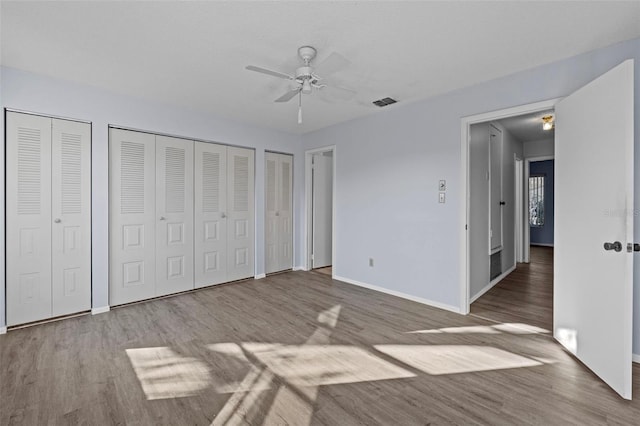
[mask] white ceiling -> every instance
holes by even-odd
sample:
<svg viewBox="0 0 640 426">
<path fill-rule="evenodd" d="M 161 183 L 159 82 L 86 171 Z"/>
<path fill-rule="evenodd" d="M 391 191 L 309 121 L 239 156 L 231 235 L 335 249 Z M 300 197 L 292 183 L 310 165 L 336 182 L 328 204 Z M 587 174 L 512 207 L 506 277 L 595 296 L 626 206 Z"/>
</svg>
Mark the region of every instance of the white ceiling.
<svg viewBox="0 0 640 426">
<path fill-rule="evenodd" d="M 75 81 L 142 98 L 203 110 L 223 117 L 295 133 L 303 133 L 380 111 L 371 102 L 387 95 L 399 100 L 397 106 L 640 36 L 640 2 L 489 2 L 467 1 L 435 2 L 304 1 L 292 2 L 110 2 L 15 2 L 1 1 L 1 61 L 3 65 Z M 298 63 L 296 53 L 300 45 L 312 45 L 318 49 L 318 62 L 335 51 L 352 60 L 352 67 L 334 76 L 343 84 L 359 91 L 355 99 L 347 102 L 328 102 L 317 96 L 303 98 L 305 121 L 301 126 L 296 123 L 297 105 L 295 99 L 283 105 L 272 102 L 288 89 L 289 82 L 245 70 L 245 65 L 251 64 L 291 73 Z"/>
<path fill-rule="evenodd" d="M 544 111 L 511 117 L 497 121 L 504 126 L 516 139 L 522 142 L 541 141 L 541 140 L 553 138 L 555 130 L 546 131 L 542 129 L 542 117 L 549 115 L 555 116 L 554 109 Z"/>
</svg>

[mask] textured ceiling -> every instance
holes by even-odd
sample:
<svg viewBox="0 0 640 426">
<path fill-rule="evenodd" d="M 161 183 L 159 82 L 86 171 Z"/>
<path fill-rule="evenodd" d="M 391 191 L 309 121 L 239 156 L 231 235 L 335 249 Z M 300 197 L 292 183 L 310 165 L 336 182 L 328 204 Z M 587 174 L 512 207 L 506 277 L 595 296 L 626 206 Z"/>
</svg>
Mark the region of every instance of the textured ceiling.
<svg viewBox="0 0 640 426">
<path fill-rule="evenodd" d="M 295 133 L 303 133 L 380 111 L 370 102 L 388 95 L 400 101 L 394 107 L 632 38 L 640 37 L 640 2 L 462 2 L 328 2 L 241 2 L 22 2 L 1 1 L 1 61 L 3 65 L 96 86 L 124 94 L 201 110 L 232 119 Z M 318 49 L 318 62 L 335 51 L 350 59 L 353 65 L 333 77 L 341 84 L 357 90 L 357 96 L 349 101 L 330 101 L 315 95 L 303 97 L 304 124 L 297 125 L 297 101 L 277 105 L 273 101 L 288 89 L 289 82 L 245 70 L 245 65 L 251 64 L 291 73 L 298 64 L 297 47 L 310 44 Z"/>
</svg>

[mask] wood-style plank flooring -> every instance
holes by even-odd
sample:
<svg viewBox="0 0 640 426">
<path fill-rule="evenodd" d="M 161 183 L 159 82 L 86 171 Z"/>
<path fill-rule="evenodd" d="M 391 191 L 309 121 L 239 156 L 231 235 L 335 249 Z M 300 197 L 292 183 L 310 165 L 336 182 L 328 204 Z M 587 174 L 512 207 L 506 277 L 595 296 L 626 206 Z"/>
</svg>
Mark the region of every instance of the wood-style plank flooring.
<svg viewBox="0 0 640 426">
<path fill-rule="evenodd" d="M 470 310 L 472 315 L 503 322 L 524 323 L 552 331 L 553 323 L 553 248 L 549 247 L 531 246 L 530 255 L 530 263 L 519 263 L 515 270 L 472 304 Z"/>
<path fill-rule="evenodd" d="M 177 425 L 267 424 L 316 425 L 429 425 L 548 425 L 639 424 L 640 401 L 624 401 L 548 337 L 471 316 L 463 316 L 336 281 L 321 273 L 291 272 L 115 309 L 105 314 L 86 316 L 13 331 L 0 337 L 0 425 L 86 424 Z M 634 368 L 634 394 L 640 397 L 640 369 Z"/>
</svg>

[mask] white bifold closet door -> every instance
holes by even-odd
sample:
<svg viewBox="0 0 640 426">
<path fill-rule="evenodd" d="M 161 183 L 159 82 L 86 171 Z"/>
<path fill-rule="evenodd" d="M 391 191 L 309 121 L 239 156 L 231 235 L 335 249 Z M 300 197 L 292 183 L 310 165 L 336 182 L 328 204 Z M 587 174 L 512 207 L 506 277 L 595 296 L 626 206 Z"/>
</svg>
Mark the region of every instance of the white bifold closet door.
<svg viewBox="0 0 640 426">
<path fill-rule="evenodd" d="M 292 224 L 292 179 L 293 157 L 289 155 L 266 152 L 265 157 L 266 191 L 265 197 L 266 203 L 266 233 L 265 237 L 266 245 L 266 273 L 270 273 L 289 269 L 293 267 L 292 250 L 293 241 Z"/>
<path fill-rule="evenodd" d="M 6 134 L 6 269 L 7 325 L 14 325 L 87 310 L 91 305 L 91 188 L 91 129 L 90 124 L 7 111 Z"/>
<path fill-rule="evenodd" d="M 155 212 L 156 204 L 156 156 L 155 135 L 110 128 L 110 159 L 110 305 L 117 305 L 155 297 L 155 278 L 156 267 L 155 258 L 156 216 Z"/>
<path fill-rule="evenodd" d="M 195 288 L 217 284 L 227 281 L 227 167 L 227 146 L 201 142 L 195 142 L 195 225 Z"/>
<path fill-rule="evenodd" d="M 227 281 L 237 280 L 254 276 L 255 270 L 254 262 L 255 242 L 255 204 L 254 197 L 255 189 L 254 185 L 255 173 L 255 154 L 253 150 L 233 147 L 227 147 L 227 228 Z"/>
<path fill-rule="evenodd" d="M 195 287 L 202 287 L 254 276 L 255 217 L 254 212 L 254 150 L 238 148 L 203 142 L 195 142 Z"/>
<path fill-rule="evenodd" d="M 194 288 L 193 265 L 193 219 L 194 206 L 193 201 L 193 159 L 194 141 L 162 136 L 156 136 L 156 284 L 155 295 L 159 296 L 188 290 Z"/>
</svg>

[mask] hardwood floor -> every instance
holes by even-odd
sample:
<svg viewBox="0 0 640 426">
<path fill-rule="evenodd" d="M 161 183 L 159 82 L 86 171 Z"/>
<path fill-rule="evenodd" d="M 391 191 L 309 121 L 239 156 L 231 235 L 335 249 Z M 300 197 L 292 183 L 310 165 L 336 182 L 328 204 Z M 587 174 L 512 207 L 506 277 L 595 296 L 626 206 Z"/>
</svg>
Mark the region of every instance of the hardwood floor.
<svg viewBox="0 0 640 426">
<path fill-rule="evenodd" d="M 463 316 L 336 281 L 321 273 L 291 272 L 120 308 L 101 315 L 86 316 L 13 331 L 0 337 L 0 425 L 82 424 L 183 425 L 221 424 L 372 425 L 478 424 L 495 425 L 639 424 L 640 401 L 624 401 L 548 337 L 471 316 Z M 640 368 L 634 367 L 634 395 L 640 395 Z"/>
<path fill-rule="evenodd" d="M 553 326 L 553 248 L 549 247 L 532 246 L 530 253 L 530 263 L 518 263 L 515 271 L 510 274 L 472 304 L 470 308 L 471 314 L 481 317 L 501 322 L 524 323 L 551 331 Z"/>
<path fill-rule="evenodd" d="M 316 272 L 328 275 L 328 276 L 332 276 L 332 266 L 327 266 L 329 267 L 325 267 L 316 269 L 313 270 Z"/>
</svg>

